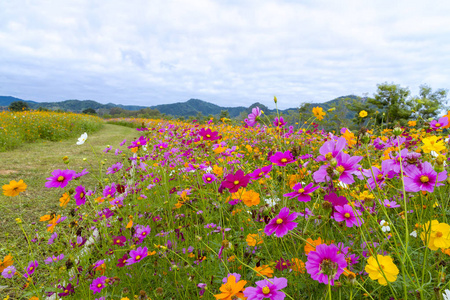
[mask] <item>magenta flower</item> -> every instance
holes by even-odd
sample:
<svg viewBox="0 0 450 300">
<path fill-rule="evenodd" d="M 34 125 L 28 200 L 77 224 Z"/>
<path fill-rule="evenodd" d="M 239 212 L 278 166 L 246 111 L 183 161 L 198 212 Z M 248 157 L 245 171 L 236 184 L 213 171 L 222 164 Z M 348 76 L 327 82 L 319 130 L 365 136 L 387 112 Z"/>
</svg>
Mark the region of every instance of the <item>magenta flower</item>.
<svg viewBox="0 0 450 300">
<path fill-rule="evenodd" d="M 148 251 L 147 247 L 138 247 L 137 249 L 133 250 L 131 250 L 129 254 L 130 256 L 131 257 L 127 259 L 126 264 L 127 265 L 131 265 L 140 261 L 148 255 Z"/>
<path fill-rule="evenodd" d="M 249 174 L 251 180 L 254 181 L 261 179 L 264 176 L 268 177 L 267 173 L 268 174 L 271 171 L 273 166 L 271 165 L 267 166 L 265 166 L 261 168 L 256 169 L 256 170 Z"/>
<path fill-rule="evenodd" d="M 273 125 L 276 127 L 282 127 L 287 123 L 285 122 L 283 117 L 275 117 L 274 122 L 273 120 Z"/>
<path fill-rule="evenodd" d="M 93 294 L 98 293 L 96 292 L 100 293 L 103 288 L 105 287 L 106 283 L 107 276 L 101 276 L 101 277 L 94 279 L 90 286 L 90 288 L 93 292 Z"/>
<path fill-rule="evenodd" d="M 394 201 L 390 201 L 387 199 L 386 198 L 383 202 L 383 205 L 388 208 L 395 208 L 400 207 L 400 205 L 396 203 L 398 202 Z"/>
<path fill-rule="evenodd" d="M 336 157 L 342 150 L 346 148 L 347 144 L 347 142 L 345 138 L 341 137 L 336 140 L 331 140 L 324 143 L 319 150 L 319 152 L 321 155 L 317 157 L 316 161 L 322 161 L 331 160 L 331 159 Z"/>
<path fill-rule="evenodd" d="M 277 152 L 269 158 L 269 160 L 279 166 L 286 166 L 287 164 L 295 162 L 295 160 L 294 158 L 289 150 L 288 150 L 283 153 L 284 152 Z"/>
<path fill-rule="evenodd" d="M 129 257 L 126 253 L 122 256 L 122 257 L 118 259 L 118 264 L 115 266 L 120 267 L 124 267 L 126 264 Z"/>
<path fill-rule="evenodd" d="M 129 149 L 142 146 L 146 145 L 148 141 L 144 136 L 140 136 L 142 137 L 139 137 L 139 139 L 132 142 L 131 142 L 130 146 L 128 146 Z"/>
<path fill-rule="evenodd" d="M 337 280 L 347 266 L 347 262 L 343 253 L 339 253 L 339 248 L 333 244 L 329 245 L 321 244 L 316 246 L 316 250 L 309 253 L 307 261 L 305 265 L 307 271 L 311 276 L 311 278 L 321 283 L 334 285 L 334 280 Z"/>
<path fill-rule="evenodd" d="M 337 206 L 342 206 L 349 203 L 346 197 L 342 196 L 339 196 L 335 193 L 333 192 L 324 196 L 324 200 L 330 202 L 334 208 Z"/>
<path fill-rule="evenodd" d="M 383 188 L 386 184 L 385 182 L 386 174 L 380 170 L 376 167 L 371 167 L 371 169 L 363 170 L 363 175 L 367 178 L 367 182 L 370 188 L 373 190 L 378 186 L 379 188 Z"/>
<path fill-rule="evenodd" d="M 438 121 L 434 120 L 430 122 L 430 127 L 435 130 L 439 129 L 447 125 L 448 125 L 449 121 L 447 117 L 441 117 Z"/>
<path fill-rule="evenodd" d="M 52 177 L 46 178 L 47 182 L 45 183 L 45 187 L 50 188 L 62 188 L 66 187 L 69 182 L 73 179 L 76 174 L 76 172 L 72 170 L 63 170 L 57 169 L 52 172 Z"/>
<path fill-rule="evenodd" d="M 222 193 L 222 190 L 225 188 L 229 189 L 230 193 L 234 193 L 237 192 L 240 187 L 245 187 L 247 186 L 250 179 L 249 175 L 245 175 L 245 173 L 240 169 L 234 174 L 230 174 L 226 175 L 219 188 L 219 192 Z"/>
<path fill-rule="evenodd" d="M 26 270 L 24 275 L 22 275 L 26 278 L 27 278 L 32 275 L 35 271 L 35 270 L 38 266 L 39 265 L 37 261 L 31 261 L 28 266 Z"/>
<path fill-rule="evenodd" d="M 252 109 L 252 113 L 249 114 L 247 119 L 245 119 L 245 122 L 248 126 L 253 127 L 256 123 L 259 118 L 259 115 L 260 117 L 262 113 L 258 106 Z"/>
<path fill-rule="evenodd" d="M 202 128 L 198 133 L 203 139 L 204 140 L 209 140 L 213 141 L 221 139 L 223 137 L 218 135 L 218 132 L 214 131 L 214 132 L 209 128 L 206 129 Z"/>
<path fill-rule="evenodd" d="M 280 210 L 280 213 L 267 224 L 264 230 L 265 234 L 270 235 L 274 232 L 276 237 L 282 237 L 288 233 L 288 231 L 292 230 L 297 227 L 297 223 L 292 221 L 298 217 L 298 213 L 293 212 L 292 214 L 289 214 L 289 208 L 285 207 Z"/>
<path fill-rule="evenodd" d="M 59 236 L 58 235 L 56 232 L 52 234 L 48 241 L 49 246 L 50 245 L 53 244 L 55 239 Z"/>
<path fill-rule="evenodd" d="M 124 246 L 126 241 L 127 241 L 127 238 L 124 236 L 113 236 L 113 244 L 122 247 Z"/>
<path fill-rule="evenodd" d="M 322 165 L 317 171 L 313 173 L 313 179 L 317 182 L 323 182 L 331 180 L 329 172 L 329 168 L 331 168 L 332 174 L 333 179 L 337 179 L 341 181 L 346 184 L 351 184 L 355 182 L 353 176 L 354 175 L 360 173 L 358 170 L 361 166 L 357 163 L 363 158 L 361 156 L 357 156 L 351 157 L 350 155 L 343 152 L 339 152 L 335 158 L 336 160 L 336 167 L 333 168 L 331 165 Z"/>
<path fill-rule="evenodd" d="M 75 292 L 73 287 L 71 283 L 70 283 L 65 287 L 59 284 L 58 288 L 62 289 L 63 291 L 62 293 L 58 293 L 58 297 L 63 297 L 68 296 L 74 293 Z"/>
<path fill-rule="evenodd" d="M 207 184 L 214 182 L 218 179 L 217 178 L 214 174 L 206 173 L 202 175 L 202 177 L 203 181 Z"/>
<path fill-rule="evenodd" d="M 57 256 L 54 255 L 50 257 L 49 257 L 44 260 L 45 264 L 50 264 L 57 261 L 62 260 L 64 258 L 64 254 L 61 254 Z"/>
<path fill-rule="evenodd" d="M 285 299 L 285 293 L 279 291 L 287 286 L 287 278 L 279 278 L 275 277 L 268 280 L 266 279 L 256 282 L 256 287 L 247 287 L 244 291 L 244 296 L 247 297 L 247 300 L 260 300 L 264 299 L 277 300 L 281 300 Z"/>
<path fill-rule="evenodd" d="M 313 187 L 313 183 L 309 183 L 307 186 L 303 187 L 301 183 L 297 183 L 293 188 L 294 192 L 292 192 L 282 195 L 285 197 L 287 197 L 291 199 L 295 198 L 299 201 L 304 202 L 308 202 L 311 200 L 311 196 L 308 194 L 312 193 L 319 188 L 319 186 Z"/>
<path fill-rule="evenodd" d="M 81 185 L 77 187 L 76 187 L 75 191 L 76 193 L 74 197 L 76 201 L 76 205 L 78 206 L 83 205 L 86 203 L 86 192 L 85 188 Z"/>
<path fill-rule="evenodd" d="M 150 226 L 148 225 L 146 226 L 142 225 L 138 225 L 135 227 L 136 231 L 134 235 L 134 237 L 136 237 L 140 239 L 141 241 L 150 234 L 151 230 Z"/>
<path fill-rule="evenodd" d="M 405 175 L 408 177 L 404 177 L 405 190 L 408 192 L 413 192 L 424 191 L 432 193 L 434 190 L 435 185 L 440 186 L 444 184 L 438 182 L 444 181 L 447 177 L 447 171 L 443 171 L 438 174 L 433 168 L 429 162 L 425 162 L 421 164 L 421 168 L 416 167 L 415 165 L 411 165 L 409 168 L 405 169 Z"/>
<path fill-rule="evenodd" d="M 338 222 L 340 222 L 345 221 L 347 227 L 351 227 L 355 226 L 360 227 L 363 221 L 359 216 L 362 214 L 357 210 L 354 211 L 350 205 L 347 204 L 343 206 L 336 206 L 335 208 L 335 212 L 333 215 L 334 219 Z"/>
<path fill-rule="evenodd" d="M 7 279 L 8 279 L 12 278 L 15 274 L 16 272 L 16 268 L 13 266 L 9 266 L 5 268 L 2 272 L 2 276 Z"/>
</svg>

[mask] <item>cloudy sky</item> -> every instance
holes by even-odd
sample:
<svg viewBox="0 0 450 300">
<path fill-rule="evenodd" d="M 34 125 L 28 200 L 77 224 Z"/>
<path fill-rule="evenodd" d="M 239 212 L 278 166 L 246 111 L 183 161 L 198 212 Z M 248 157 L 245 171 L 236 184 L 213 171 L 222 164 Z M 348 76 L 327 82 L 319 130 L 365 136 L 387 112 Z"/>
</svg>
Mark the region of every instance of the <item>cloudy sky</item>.
<svg viewBox="0 0 450 300">
<path fill-rule="evenodd" d="M 258 101 L 273 108 L 273 95 L 277 96 L 281 108 L 295 107 L 304 102 L 324 102 L 340 96 L 374 94 L 377 83 L 392 82 L 410 88 L 413 94 L 417 94 L 419 85 L 426 83 L 434 89 L 450 87 L 450 1 L 397 1 L 375 0 L 371 1 L 269 0 L 98 0 L 55 1 L 51 0 L 1 0 L 0 5 L 0 94 L 36 101 L 59 101 L 69 99 L 90 99 L 105 103 L 148 105 L 181 102 L 196 98 L 224 106 L 247 106 Z"/>
</svg>

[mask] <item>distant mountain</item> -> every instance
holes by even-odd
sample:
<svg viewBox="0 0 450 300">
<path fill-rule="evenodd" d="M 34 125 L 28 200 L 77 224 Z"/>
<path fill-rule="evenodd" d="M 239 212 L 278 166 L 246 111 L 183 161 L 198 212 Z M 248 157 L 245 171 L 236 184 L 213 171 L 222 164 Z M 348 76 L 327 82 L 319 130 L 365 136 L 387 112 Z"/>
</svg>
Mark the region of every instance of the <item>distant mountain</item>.
<svg viewBox="0 0 450 300">
<path fill-rule="evenodd" d="M 224 107 L 198 99 L 191 99 L 185 102 L 180 102 L 169 104 L 163 104 L 149 107 L 158 110 L 159 112 L 177 117 L 184 117 L 195 116 L 199 113 L 205 116 L 212 115 L 219 115 L 223 111 L 228 111 L 230 117 L 238 117 L 243 111 L 247 114 L 251 112 L 252 108 L 258 106 L 267 114 L 277 113 L 275 109 L 268 109 L 268 107 L 258 102 L 253 104 L 248 108 L 243 106 L 233 107 Z M 24 101 L 29 103 L 31 109 L 37 109 L 41 107 L 53 110 L 59 109 L 74 112 L 81 112 L 88 108 L 92 108 L 96 110 L 101 109 L 109 109 L 117 107 L 127 110 L 141 110 L 149 106 L 126 105 L 117 105 L 112 103 L 102 104 L 92 100 L 68 100 L 57 102 L 39 102 L 24 100 L 9 96 L 0 96 L 0 106 L 8 106 L 11 102 L 18 101 Z M 350 100 L 358 100 L 362 98 L 352 95 L 340 97 L 324 103 L 310 103 L 311 107 L 319 106 L 326 110 L 335 105 L 341 100 L 345 99 Z M 291 108 L 278 111 L 282 113 L 287 113 L 298 108 Z"/>
</svg>

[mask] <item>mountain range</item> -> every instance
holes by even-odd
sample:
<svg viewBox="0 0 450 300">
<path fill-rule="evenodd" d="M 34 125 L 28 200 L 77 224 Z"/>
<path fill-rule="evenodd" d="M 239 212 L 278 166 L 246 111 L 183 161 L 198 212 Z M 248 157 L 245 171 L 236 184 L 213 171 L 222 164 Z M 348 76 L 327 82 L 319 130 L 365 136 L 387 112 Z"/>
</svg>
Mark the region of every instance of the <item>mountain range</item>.
<svg viewBox="0 0 450 300">
<path fill-rule="evenodd" d="M 91 100 L 68 100 L 57 102 L 40 102 L 25 100 L 10 96 L 0 96 L 0 106 L 7 107 L 11 103 L 17 101 L 22 101 L 27 102 L 31 109 L 45 108 L 53 110 L 62 109 L 60 110 L 75 112 L 81 112 L 87 108 L 91 108 L 96 110 L 103 109 L 109 109 L 117 107 L 127 110 L 138 110 L 146 108 L 156 109 L 163 114 L 179 117 L 184 117 L 195 116 L 199 113 L 205 116 L 212 115 L 218 115 L 223 111 L 228 111 L 229 117 L 237 117 L 243 112 L 250 112 L 252 108 L 258 106 L 268 114 L 275 112 L 275 110 L 270 110 L 264 105 L 256 102 L 249 107 L 240 106 L 236 107 L 224 107 L 198 99 L 191 99 L 185 102 L 181 102 L 151 106 L 123 105 L 110 103 L 104 104 Z M 322 103 L 311 103 L 312 106 L 318 106 L 327 109 L 338 103 L 341 99 L 361 99 L 358 96 L 351 95 L 341 97 Z M 288 111 L 297 110 L 297 108 L 291 108 L 279 111 L 283 113 L 288 113 Z"/>
</svg>

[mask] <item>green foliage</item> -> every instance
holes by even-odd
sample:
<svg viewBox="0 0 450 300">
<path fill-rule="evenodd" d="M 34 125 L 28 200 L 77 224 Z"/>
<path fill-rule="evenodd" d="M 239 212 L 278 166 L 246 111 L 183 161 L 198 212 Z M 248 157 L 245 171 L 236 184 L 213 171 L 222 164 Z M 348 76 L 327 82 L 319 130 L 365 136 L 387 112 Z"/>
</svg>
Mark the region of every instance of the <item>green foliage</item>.
<svg viewBox="0 0 450 300">
<path fill-rule="evenodd" d="M 88 114 L 95 115 L 97 114 L 95 110 L 96 109 L 90 108 L 86 108 L 88 109 L 85 109 L 81 112 L 84 114 Z"/>
<path fill-rule="evenodd" d="M 29 110 L 29 104 L 23 101 L 14 101 L 16 102 L 12 102 L 8 107 L 9 110 L 13 112 L 17 112 L 22 111 Z"/>
</svg>

